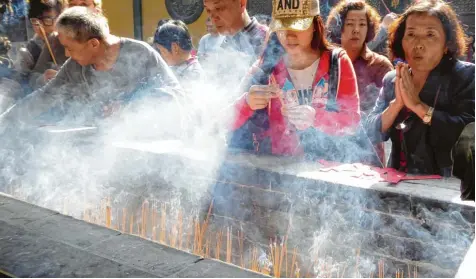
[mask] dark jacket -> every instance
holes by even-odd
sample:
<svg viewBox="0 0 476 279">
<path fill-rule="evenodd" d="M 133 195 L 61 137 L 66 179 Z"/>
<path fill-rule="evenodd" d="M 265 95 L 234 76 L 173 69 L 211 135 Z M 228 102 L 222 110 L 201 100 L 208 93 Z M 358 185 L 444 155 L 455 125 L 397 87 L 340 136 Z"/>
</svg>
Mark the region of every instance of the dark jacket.
<svg viewBox="0 0 476 279">
<path fill-rule="evenodd" d="M 438 89 L 440 89 L 433 116 L 431 125 L 425 125 L 419 117 L 410 112 L 409 129 L 404 134 L 404 141 L 400 141 L 400 132 L 394 127 L 407 118 L 406 113 L 402 110 L 389 130 L 385 133 L 381 133 L 382 119 L 381 121 L 382 112 L 388 107 L 390 102 L 395 98 L 394 85 L 396 75 L 395 71 L 389 72 L 384 78 L 384 84 L 373 110 L 369 116 L 366 125 L 368 133 L 375 142 L 387 141 L 390 137 L 392 141 L 392 150 L 389 161 L 389 167 L 400 169 L 400 152 L 404 152 L 407 163 L 409 173 L 425 173 L 440 174 L 446 176 L 451 175 L 452 160 L 451 151 L 462 131 L 468 123 L 474 122 L 475 110 L 475 64 L 444 58 L 441 63 L 431 72 L 419 96 L 422 102 L 433 107 Z"/>
</svg>

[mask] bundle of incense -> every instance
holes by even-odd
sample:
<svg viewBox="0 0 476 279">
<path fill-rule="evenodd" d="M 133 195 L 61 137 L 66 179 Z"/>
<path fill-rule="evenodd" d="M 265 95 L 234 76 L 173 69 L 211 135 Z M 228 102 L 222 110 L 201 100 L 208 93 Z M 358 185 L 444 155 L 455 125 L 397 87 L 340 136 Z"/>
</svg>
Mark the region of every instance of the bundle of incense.
<svg viewBox="0 0 476 279">
<path fill-rule="evenodd" d="M 42 25 L 40 23 L 39 27 L 43 37 L 46 45 L 51 56 L 54 64 L 56 66 L 58 66 L 57 62 L 51 47 L 45 31 Z"/>
</svg>

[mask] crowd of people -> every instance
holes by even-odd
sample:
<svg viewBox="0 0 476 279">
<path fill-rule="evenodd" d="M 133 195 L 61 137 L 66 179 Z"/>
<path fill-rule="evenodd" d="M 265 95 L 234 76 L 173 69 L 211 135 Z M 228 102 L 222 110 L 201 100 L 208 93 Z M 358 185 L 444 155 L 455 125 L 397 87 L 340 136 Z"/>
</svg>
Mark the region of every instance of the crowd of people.
<svg viewBox="0 0 476 279">
<path fill-rule="evenodd" d="M 475 107 L 474 64 L 464 61 L 468 54 L 468 39 L 451 5 L 443 0 L 417 0 L 400 15 L 390 13 L 383 18 L 364 0 L 343 0 L 334 6 L 325 20 L 320 13 L 318 0 L 285 1 L 273 0 L 271 21 L 251 17 L 246 10 L 247 0 L 203 0 L 207 15 L 207 34 L 200 41 L 196 52 L 187 26 L 179 20 L 166 19 L 159 22 L 152 40 L 148 43 L 114 36 L 110 31 L 99 0 L 30 0 L 29 18 L 36 34 L 20 52 L 18 61 L 0 61 L 3 103 L 9 102 L 0 118 L 0 133 L 7 126 L 16 128 L 57 106 L 65 117 L 69 117 L 73 107 L 76 115 L 79 107 L 83 118 L 107 117 L 145 98 L 150 102 L 185 96 L 201 83 L 215 84 L 230 100 L 225 109 L 234 116 L 229 126 L 228 147 L 281 156 L 302 156 L 310 160 L 321 159 L 343 162 L 361 162 L 382 167 L 387 166 L 383 142 L 391 140 L 392 146 L 388 166 L 403 172 L 455 176 L 461 179 L 461 199 L 474 201 L 474 111 Z M 8 48 L 7 38 L 0 40 L 0 52 Z M 224 110 L 223 107 L 210 107 L 209 110 Z"/>
</svg>

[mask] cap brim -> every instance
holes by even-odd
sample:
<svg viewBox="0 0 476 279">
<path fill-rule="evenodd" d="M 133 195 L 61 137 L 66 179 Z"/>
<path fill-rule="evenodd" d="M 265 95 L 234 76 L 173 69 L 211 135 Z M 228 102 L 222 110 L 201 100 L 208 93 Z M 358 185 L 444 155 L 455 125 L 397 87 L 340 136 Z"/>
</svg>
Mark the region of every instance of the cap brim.
<svg viewBox="0 0 476 279">
<path fill-rule="evenodd" d="M 270 27 L 272 31 L 287 30 L 300 31 L 304 31 L 310 28 L 313 22 L 314 17 L 308 17 L 304 18 L 292 18 L 274 19 L 270 26 Z"/>
</svg>

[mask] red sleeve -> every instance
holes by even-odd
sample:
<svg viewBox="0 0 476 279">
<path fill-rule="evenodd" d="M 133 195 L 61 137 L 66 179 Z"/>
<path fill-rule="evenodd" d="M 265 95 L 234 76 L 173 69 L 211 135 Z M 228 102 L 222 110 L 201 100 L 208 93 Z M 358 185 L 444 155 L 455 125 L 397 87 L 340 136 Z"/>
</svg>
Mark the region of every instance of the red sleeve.
<svg viewBox="0 0 476 279">
<path fill-rule="evenodd" d="M 339 62 L 340 75 L 337 96 L 336 102 L 337 101 L 339 108 L 339 112 L 330 112 L 322 108 L 316 109 L 316 116 L 314 126 L 326 133 L 333 135 L 343 135 L 353 133 L 356 129 L 360 120 L 360 110 L 358 88 L 355 74 L 351 60 L 345 52 L 341 52 Z"/>
<path fill-rule="evenodd" d="M 246 94 L 245 94 L 237 100 L 234 105 L 235 115 L 234 121 L 233 121 L 231 129 L 235 130 L 239 128 L 244 125 L 249 118 L 253 115 L 254 111 L 251 109 L 246 100 Z"/>
</svg>

